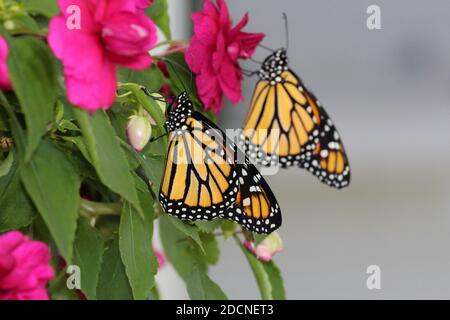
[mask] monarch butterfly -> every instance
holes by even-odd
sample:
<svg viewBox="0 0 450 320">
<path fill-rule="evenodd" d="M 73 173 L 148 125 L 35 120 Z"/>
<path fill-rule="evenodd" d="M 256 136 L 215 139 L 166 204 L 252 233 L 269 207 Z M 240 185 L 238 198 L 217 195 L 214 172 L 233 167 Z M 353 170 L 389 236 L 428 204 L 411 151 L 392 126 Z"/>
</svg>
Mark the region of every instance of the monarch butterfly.
<svg viewBox="0 0 450 320">
<path fill-rule="evenodd" d="M 332 121 L 320 103 L 314 96 L 303 84 L 301 80 L 288 66 L 288 60 L 286 50 L 282 48 L 275 51 L 262 62 L 262 66 L 258 72 L 259 80 L 256 86 L 247 116 L 240 137 L 240 142 L 251 159 L 265 166 L 279 165 L 284 168 L 295 165 L 308 170 L 329 186 L 340 188 L 347 186 L 350 181 L 350 168 L 343 144 L 337 131 Z"/>
<path fill-rule="evenodd" d="M 176 107 L 174 103 L 168 110 L 166 125 L 169 132 L 169 144 L 159 197 L 161 205 L 167 213 L 184 220 L 209 220 L 220 217 L 232 220 L 240 224 L 245 228 L 258 233 L 270 233 L 281 225 L 281 214 L 279 206 L 273 193 L 263 178 L 257 170 L 239 150 L 235 144 L 228 141 L 224 132 L 200 113 L 193 110 L 193 105 L 185 91 L 177 97 Z M 244 159 L 243 164 L 238 160 Z"/>
</svg>

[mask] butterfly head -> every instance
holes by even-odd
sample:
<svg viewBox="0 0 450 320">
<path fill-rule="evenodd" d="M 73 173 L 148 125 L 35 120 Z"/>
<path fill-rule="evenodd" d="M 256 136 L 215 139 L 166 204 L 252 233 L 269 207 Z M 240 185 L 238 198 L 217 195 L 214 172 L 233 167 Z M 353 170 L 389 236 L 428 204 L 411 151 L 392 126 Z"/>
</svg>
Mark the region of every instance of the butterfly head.
<svg viewBox="0 0 450 320">
<path fill-rule="evenodd" d="M 266 80 L 271 82 L 275 82 L 278 77 L 282 74 L 282 72 L 288 69 L 287 65 L 288 61 L 286 50 L 284 48 L 280 48 L 265 59 L 259 72 L 259 76 L 262 80 Z"/>
<path fill-rule="evenodd" d="M 187 92 L 182 92 L 178 97 L 176 101 L 167 109 L 166 116 L 166 126 L 169 132 L 181 128 L 184 124 L 188 116 L 190 116 L 193 110 L 192 103 L 189 98 Z"/>
</svg>

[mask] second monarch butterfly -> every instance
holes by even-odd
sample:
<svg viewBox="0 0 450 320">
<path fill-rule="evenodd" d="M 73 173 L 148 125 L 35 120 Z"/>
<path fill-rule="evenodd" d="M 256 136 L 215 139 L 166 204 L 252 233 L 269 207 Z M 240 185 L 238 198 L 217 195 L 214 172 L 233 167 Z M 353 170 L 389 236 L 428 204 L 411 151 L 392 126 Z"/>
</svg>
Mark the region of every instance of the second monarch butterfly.
<svg viewBox="0 0 450 320">
<path fill-rule="evenodd" d="M 240 224 L 245 228 L 258 233 L 269 234 L 281 225 L 281 212 L 275 197 L 266 182 L 257 170 L 239 150 L 234 143 L 227 141 L 225 133 L 200 113 L 193 110 L 192 103 L 185 91 L 178 96 L 176 104 L 169 108 L 167 116 L 166 125 L 169 132 L 169 144 L 159 197 L 161 205 L 167 213 L 184 220 L 209 220 L 220 217 L 232 220 Z M 243 155 L 244 161 L 238 162 Z"/>
<path fill-rule="evenodd" d="M 320 103 L 304 85 L 301 80 L 288 66 L 288 60 L 286 50 L 281 48 L 270 55 L 264 60 L 260 69 L 257 73 L 259 77 L 241 135 L 241 143 L 249 157 L 256 162 L 266 166 L 279 165 L 284 168 L 296 165 L 309 171 L 318 177 L 322 181 L 332 187 L 342 188 L 348 185 L 350 181 L 350 168 L 343 144 L 337 131 L 332 121 Z"/>
</svg>

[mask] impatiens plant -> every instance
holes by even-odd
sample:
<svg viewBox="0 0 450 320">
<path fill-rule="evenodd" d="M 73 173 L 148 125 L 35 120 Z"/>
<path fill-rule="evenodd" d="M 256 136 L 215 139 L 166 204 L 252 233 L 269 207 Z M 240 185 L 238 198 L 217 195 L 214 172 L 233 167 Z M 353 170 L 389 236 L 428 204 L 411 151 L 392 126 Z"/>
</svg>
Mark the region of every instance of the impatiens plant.
<svg viewBox="0 0 450 320">
<path fill-rule="evenodd" d="M 266 240 L 240 228 L 232 222 L 222 220 L 187 222 L 169 216 L 160 208 L 158 196 L 167 148 L 165 121 L 166 102 L 186 89 L 198 111 L 205 112 L 211 120 L 216 118 L 205 110 L 210 108 L 217 114 L 223 104 L 222 94 L 235 103 L 243 99 L 241 89 L 242 73 L 237 60 L 250 58 L 263 35 L 242 32 L 248 20 L 247 14 L 237 26 L 232 25 L 225 1 L 205 1 L 202 12 L 193 15 L 194 35 L 192 42 L 171 40 L 166 0 L 0 0 L 0 190 L 0 299 L 160 299 L 154 275 L 168 262 L 186 283 L 187 292 L 192 299 L 226 299 L 228 295 L 208 276 L 208 267 L 220 263 L 218 237 L 235 240 L 239 249 L 243 251 L 255 276 L 262 299 L 284 299 L 284 291 L 280 273 L 271 257 L 281 246 L 280 238 Z M 153 248 L 153 226 L 160 228 L 162 248 Z M 152 48 L 169 44 L 166 53 L 154 56 Z M 157 27 L 167 39 L 157 39 Z"/>
</svg>

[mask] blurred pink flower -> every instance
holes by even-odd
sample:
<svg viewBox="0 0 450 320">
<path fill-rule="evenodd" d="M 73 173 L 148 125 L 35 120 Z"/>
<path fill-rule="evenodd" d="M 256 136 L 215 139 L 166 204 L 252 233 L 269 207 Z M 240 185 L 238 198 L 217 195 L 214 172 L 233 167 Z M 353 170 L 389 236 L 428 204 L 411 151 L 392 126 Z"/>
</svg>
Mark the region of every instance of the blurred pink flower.
<svg viewBox="0 0 450 320">
<path fill-rule="evenodd" d="M 12 90 L 12 85 L 9 76 L 7 64 L 7 60 L 9 52 L 8 46 L 6 41 L 4 38 L 0 36 L 0 89 L 8 90 Z"/>
<path fill-rule="evenodd" d="M 211 108 L 217 114 L 223 106 L 223 94 L 225 94 L 232 103 L 237 103 L 243 100 L 241 85 L 242 73 L 238 63 L 238 59 L 247 59 L 252 56 L 258 44 L 264 37 L 264 33 L 246 33 L 241 31 L 249 21 L 247 13 L 238 24 L 233 27 L 225 0 L 217 0 L 217 6 L 210 0 L 204 0 L 203 5 L 203 10 L 192 14 L 194 25 L 194 35 L 185 55 L 187 64 L 195 75 L 199 95 L 207 109 Z"/>
<path fill-rule="evenodd" d="M 260 243 L 255 248 L 254 244 L 248 241 L 249 240 L 244 240 L 244 246 L 255 255 L 258 259 L 262 261 L 267 262 L 271 261 L 274 255 L 279 252 L 283 250 L 283 246 L 282 241 L 278 234 L 279 233 L 274 232 L 269 235 Z"/>
<path fill-rule="evenodd" d="M 11 231 L 0 236 L 0 300 L 48 300 L 48 295 L 46 289 L 46 285 L 49 280 L 54 277 L 54 272 L 52 268 L 49 264 L 51 257 L 50 251 L 47 245 L 38 241 L 33 241 L 18 231 Z"/>
<path fill-rule="evenodd" d="M 139 9 L 145 9 L 151 5 L 153 1 L 154 0 L 135 0 L 136 4 L 136 7 Z"/>
<path fill-rule="evenodd" d="M 148 52 L 156 42 L 157 38 L 155 24 L 148 18 L 140 7 L 147 1 L 127 0 L 58 0 L 61 15 L 52 18 L 49 27 L 48 42 L 54 53 L 62 62 L 63 66 L 68 98 L 71 103 L 89 111 L 109 108 L 115 100 L 117 86 L 116 65 L 121 65 L 130 69 L 143 70 L 151 65 L 152 59 Z M 80 10 L 79 28 L 74 23 L 74 15 L 73 6 L 77 6 Z"/>
<path fill-rule="evenodd" d="M 166 258 L 162 251 L 158 250 L 159 249 L 154 249 L 154 252 L 156 256 L 158 264 L 158 268 L 160 269 L 166 265 Z"/>
</svg>

